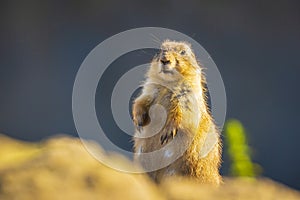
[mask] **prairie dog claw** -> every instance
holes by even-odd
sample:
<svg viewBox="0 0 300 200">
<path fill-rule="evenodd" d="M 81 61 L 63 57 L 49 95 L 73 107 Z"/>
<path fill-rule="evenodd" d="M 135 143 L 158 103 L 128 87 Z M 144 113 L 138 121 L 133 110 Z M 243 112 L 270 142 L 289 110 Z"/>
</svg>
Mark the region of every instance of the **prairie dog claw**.
<svg viewBox="0 0 300 200">
<path fill-rule="evenodd" d="M 161 145 L 166 144 L 164 143 L 168 143 L 169 139 L 173 138 L 172 139 L 176 136 L 177 132 L 177 129 L 175 128 L 173 128 L 171 132 L 167 132 L 167 133 L 162 135 L 160 139 L 161 141 Z"/>
</svg>

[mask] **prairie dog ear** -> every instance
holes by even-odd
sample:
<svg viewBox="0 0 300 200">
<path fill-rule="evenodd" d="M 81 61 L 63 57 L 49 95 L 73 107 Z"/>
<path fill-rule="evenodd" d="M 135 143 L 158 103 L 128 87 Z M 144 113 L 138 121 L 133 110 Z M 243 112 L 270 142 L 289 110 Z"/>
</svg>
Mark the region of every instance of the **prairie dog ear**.
<svg viewBox="0 0 300 200">
<path fill-rule="evenodd" d="M 199 158 L 203 158 L 207 156 L 213 149 L 218 142 L 218 132 L 214 129 L 216 128 L 212 127 L 206 137 L 203 145 L 199 153 Z"/>
</svg>

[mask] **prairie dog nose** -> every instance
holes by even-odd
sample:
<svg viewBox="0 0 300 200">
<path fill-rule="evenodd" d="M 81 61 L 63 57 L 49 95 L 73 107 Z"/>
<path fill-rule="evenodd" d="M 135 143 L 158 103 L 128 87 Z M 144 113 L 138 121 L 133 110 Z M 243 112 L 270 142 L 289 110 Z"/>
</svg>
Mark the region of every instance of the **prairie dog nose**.
<svg viewBox="0 0 300 200">
<path fill-rule="evenodd" d="M 164 52 L 161 57 L 160 62 L 164 65 L 166 65 L 170 63 L 170 61 L 166 56 Z"/>
</svg>

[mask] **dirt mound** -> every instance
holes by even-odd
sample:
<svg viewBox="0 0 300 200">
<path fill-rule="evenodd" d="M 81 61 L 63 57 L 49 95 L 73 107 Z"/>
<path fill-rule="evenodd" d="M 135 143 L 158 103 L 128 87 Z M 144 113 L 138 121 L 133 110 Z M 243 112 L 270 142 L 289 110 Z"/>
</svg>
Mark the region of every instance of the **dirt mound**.
<svg viewBox="0 0 300 200">
<path fill-rule="evenodd" d="M 250 199 L 261 199 L 265 200 L 272 199 L 300 199 L 300 194 L 296 191 L 267 179 L 256 180 L 258 181 L 241 179 L 225 179 L 225 184 L 218 188 L 214 188 L 207 185 L 202 185 L 192 180 L 175 178 L 167 180 L 159 186 L 155 185 L 146 175 L 138 175 L 119 172 L 103 165 L 93 158 L 85 149 L 82 145 L 79 139 L 64 136 L 57 137 L 38 143 L 28 143 L 19 141 L 0 135 L 0 200 L 24 200 L 38 199 L 42 200 L 65 199 L 145 199 L 217 199 L 241 199 L 245 200 Z M 124 165 L 128 165 L 128 161 L 120 156 L 115 155 L 107 158 Z M 101 148 L 91 143 L 97 151 L 102 151 Z"/>
</svg>

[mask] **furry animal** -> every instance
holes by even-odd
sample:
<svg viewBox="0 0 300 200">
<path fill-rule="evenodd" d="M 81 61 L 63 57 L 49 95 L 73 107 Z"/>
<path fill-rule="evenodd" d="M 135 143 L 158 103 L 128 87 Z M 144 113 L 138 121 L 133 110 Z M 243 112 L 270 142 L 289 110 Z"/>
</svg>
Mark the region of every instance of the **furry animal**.
<svg viewBox="0 0 300 200">
<path fill-rule="evenodd" d="M 136 129 L 134 140 L 135 161 L 141 164 L 153 180 L 159 182 L 166 177 L 176 175 L 194 177 L 201 182 L 219 185 L 222 179 L 219 173 L 219 169 L 221 160 L 221 143 L 219 133 L 208 109 L 205 93 L 205 78 L 203 74 L 201 65 L 197 61 L 189 43 L 184 42 L 168 41 L 162 43 L 160 53 L 153 58 L 151 65 L 147 73 L 141 94 L 135 100 L 133 106 L 133 119 Z"/>
</svg>

